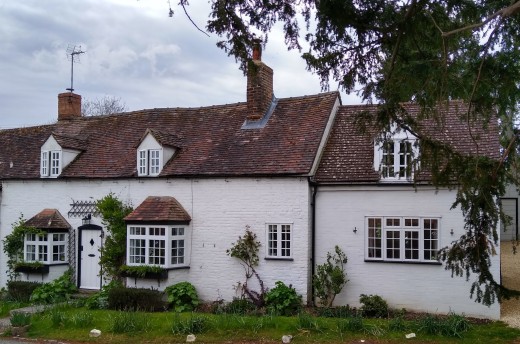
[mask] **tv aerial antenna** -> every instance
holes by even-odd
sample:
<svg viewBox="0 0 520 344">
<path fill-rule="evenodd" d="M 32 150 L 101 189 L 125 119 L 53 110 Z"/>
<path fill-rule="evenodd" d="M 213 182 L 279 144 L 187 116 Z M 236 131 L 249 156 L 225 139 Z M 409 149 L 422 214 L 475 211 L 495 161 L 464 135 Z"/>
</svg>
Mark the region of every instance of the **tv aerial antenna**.
<svg viewBox="0 0 520 344">
<path fill-rule="evenodd" d="M 71 92 L 71 94 L 74 90 L 73 85 L 73 73 L 74 69 L 73 67 L 75 62 L 80 62 L 80 54 L 86 53 L 85 52 L 81 50 L 81 46 L 68 46 L 67 51 L 67 57 L 71 62 L 71 83 L 70 88 L 65 89 Z"/>
</svg>

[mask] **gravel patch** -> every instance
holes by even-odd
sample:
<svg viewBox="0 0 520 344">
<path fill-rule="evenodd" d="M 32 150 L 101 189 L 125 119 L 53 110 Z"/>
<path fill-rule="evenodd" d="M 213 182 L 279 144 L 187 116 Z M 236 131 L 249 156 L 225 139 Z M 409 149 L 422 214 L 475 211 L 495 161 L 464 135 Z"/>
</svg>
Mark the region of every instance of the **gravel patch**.
<svg viewBox="0 0 520 344">
<path fill-rule="evenodd" d="M 513 254 L 513 242 L 501 242 L 501 266 L 502 284 L 506 287 L 513 289 L 520 290 L 520 266 L 519 262 L 520 258 L 520 250 L 515 254 Z M 516 298 L 513 298 L 509 300 L 504 300 L 501 304 L 501 320 L 503 321 L 512 327 L 520 328 L 520 299 Z"/>
</svg>

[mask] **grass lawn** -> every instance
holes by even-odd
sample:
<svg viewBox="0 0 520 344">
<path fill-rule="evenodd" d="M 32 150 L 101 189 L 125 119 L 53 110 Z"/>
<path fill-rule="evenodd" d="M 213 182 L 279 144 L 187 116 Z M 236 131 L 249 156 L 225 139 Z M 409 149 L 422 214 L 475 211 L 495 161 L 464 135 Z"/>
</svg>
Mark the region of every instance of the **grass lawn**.
<svg viewBox="0 0 520 344">
<path fill-rule="evenodd" d="M 442 320 L 433 316 L 412 320 L 397 318 L 391 320 L 355 318 L 331 318 L 317 317 L 306 314 L 292 317 L 270 316 L 246 316 L 229 314 L 187 313 L 180 314 L 171 312 L 155 313 L 91 310 L 69 306 L 62 306 L 49 309 L 43 313 L 33 316 L 28 336 L 32 338 L 57 340 L 72 343 L 181 343 L 186 342 L 186 334 L 196 333 L 198 343 L 280 343 L 283 335 L 293 335 L 292 343 L 362 343 L 403 343 L 520 343 L 520 330 L 510 328 L 502 322 L 493 322 L 478 324 L 469 324 L 467 319 L 459 316 L 447 317 Z M 101 330 L 103 334 L 97 338 L 89 338 L 89 331 L 95 328 Z M 416 334 L 415 338 L 405 340 L 405 335 L 412 332 Z"/>
</svg>

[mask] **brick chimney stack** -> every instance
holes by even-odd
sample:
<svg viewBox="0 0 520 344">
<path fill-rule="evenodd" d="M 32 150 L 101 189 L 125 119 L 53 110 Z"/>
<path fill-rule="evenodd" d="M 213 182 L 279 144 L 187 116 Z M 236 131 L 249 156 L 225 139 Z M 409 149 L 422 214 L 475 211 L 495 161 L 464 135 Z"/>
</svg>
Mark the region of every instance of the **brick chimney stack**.
<svg viewBox="0 0 520 344">
<path fill-rule="evenodd" d="M 70 92 L 65 92 L 67 93 L 62 93 L 58 95 L 58 121 L 67 120 L 73 119 L 81 117 L 81 96 L 77 94 Z"/>
<path fill-rule="evenodd" d="M 260 41 L 256 41 L 253 46 L 252 61 L 249 63 L 247 75 L 247 96 L 248 120 L 253 121 L 261 119 L 268 110 L 273 99 L 273 70 L 261 61 L 261 46 Z"/>
</svg>

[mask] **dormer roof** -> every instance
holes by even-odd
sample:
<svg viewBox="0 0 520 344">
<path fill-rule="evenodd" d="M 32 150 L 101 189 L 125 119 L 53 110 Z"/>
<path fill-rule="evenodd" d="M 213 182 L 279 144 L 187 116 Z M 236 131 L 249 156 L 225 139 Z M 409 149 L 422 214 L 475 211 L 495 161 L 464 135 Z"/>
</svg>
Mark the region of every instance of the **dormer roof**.
<svg viewBox="0 0 520 344">
<path fill-rule="evenodd" d="M 141 139 L 138 143 L 137 148 L 141 144 L 144 139 L 149 135 L 153 136 L 158 143 L 162 146 L 166 146 L 174 148 L 181 148 L 183 144 L 183 139 L 178 136 L 173 134 L 167 133 L 154 129 L 146 129 L 146 130 Z"/>
<path fill-rule="evenodd" d="M 80 151 L 84 151 L 87 147 L 87 143 L 85 139 L 83 139 L 76 137 L 66 136 L 54 133 L 52 133 L 52 135 L 56 141 L 61 147 L 63 149 L 71 149 Z"/>
</svg>

